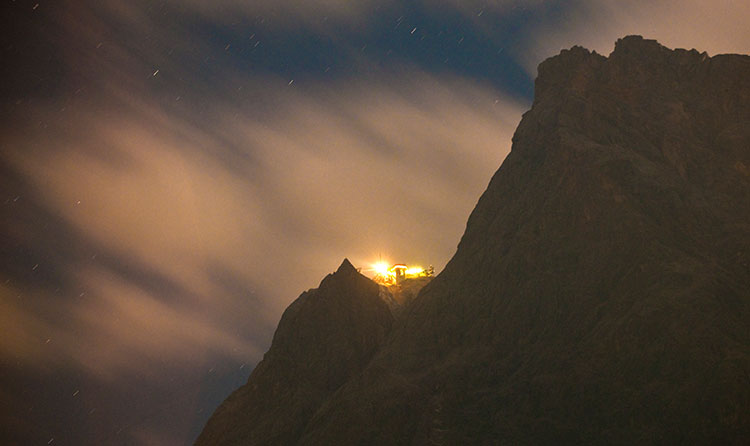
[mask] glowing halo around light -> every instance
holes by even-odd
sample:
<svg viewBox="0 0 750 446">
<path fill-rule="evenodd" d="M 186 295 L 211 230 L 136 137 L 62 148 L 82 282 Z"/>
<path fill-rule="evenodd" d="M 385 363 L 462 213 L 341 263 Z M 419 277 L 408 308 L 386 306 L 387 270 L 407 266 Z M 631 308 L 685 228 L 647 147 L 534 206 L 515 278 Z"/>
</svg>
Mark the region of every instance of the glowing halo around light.
<svg viewBox="0 0 750 446">
<path fill-rule="evenodd" d="M 390 268 L 389 267 L 387 263 L 383 262 L 379 262 L 372 265 L 372 269 L 376 274 L 386 276 L 391 274 Z"/>
<path fill-rule="evenodd" d="M 425 271 L 424 268 L 418 266 L 414 266 L 409 268 L 405 271 L 406 276 L 416 276 L 421 274 Z"/>
<path fill-rule="evenodd" d="M 406 265 L 400 264 L 389 266 L 390 264 L 384 261 L 381 261 L 371 264 L 369 270 L 373 272 L 372 280 L 380 284 L 389 286 L 397 283 L 396 271 L 397 267 L 402 270 L 405 269 L 404 274 L 404 278 L 414 278 L 426 275 L 426 270 L 419 266 L 406 267 Z"/>
</svg>

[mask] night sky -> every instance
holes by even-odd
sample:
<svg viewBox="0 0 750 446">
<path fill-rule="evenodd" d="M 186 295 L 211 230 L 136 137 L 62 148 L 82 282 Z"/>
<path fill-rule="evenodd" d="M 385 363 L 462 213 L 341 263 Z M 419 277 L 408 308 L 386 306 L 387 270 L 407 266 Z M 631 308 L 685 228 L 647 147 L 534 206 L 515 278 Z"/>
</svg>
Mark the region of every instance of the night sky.
<svg viewBox="0 0 750 446">
<path fill-rule="evenodd" d="M 364 272 L 377 259 L 442 268 L 455 250 L 471 209 L 510 149 L 512 132 L 532 100 L 537 63 L 576 43 L 608 55 L 618 37 L 637 33 L 673 48 L 695 48 L 713 53 L 750 53 L 749 1 L 651 1 L 309 0 L 21 1 L 3 0 L 1 37 L 0 127 L 0 438 L 1 444 L 191 444 L 216 406 L 246 378 L 267 349 L 282 310 L 303 291 L 315 286 L 347 257 Z"/>
</svg>

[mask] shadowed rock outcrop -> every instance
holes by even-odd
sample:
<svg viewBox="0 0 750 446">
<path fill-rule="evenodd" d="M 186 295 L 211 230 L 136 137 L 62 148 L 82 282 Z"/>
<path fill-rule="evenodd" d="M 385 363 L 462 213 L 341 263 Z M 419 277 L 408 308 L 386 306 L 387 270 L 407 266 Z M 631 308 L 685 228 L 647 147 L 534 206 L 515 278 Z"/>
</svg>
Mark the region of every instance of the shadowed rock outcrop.
<svg viewBox="0 0 750 446">
<path fill-rule="evenodd" d="M 632 36 L 619 40 L 608 58 L 576 46 L 540 64 L 533 105 L 514 134 L 512 149 L 472 212 L 456 253 L 444 270 L 409 304 L 364 370 L 353 375 L 308 418 L 284 434 L 296 444 L 673 444 L 746 444 L 750 431 L 750 57 L 668 49 L 653 41 Z M 225 422 L 221 427 L 229 432 L 242 427 Z"/>
<path fill-rule="evenodd" d="M 345 259 L 336 272 L 327 276 L 317 288 L 305 292 L 287 308 L 282 317 L 269 350 L 251 374 L 247 384 L 236 391 L 216 410 L 198 439 L 197 444 L 213 445 L 218 444 L 291 444 L 298 439 L 308 420 L 324 401 L 345 382 L 361 371 L 382 344 L 391 328 L 393 320 L 389 307 L 380 299 L 378 285 L 356 271 L 356 269 Z"/>
</svg>

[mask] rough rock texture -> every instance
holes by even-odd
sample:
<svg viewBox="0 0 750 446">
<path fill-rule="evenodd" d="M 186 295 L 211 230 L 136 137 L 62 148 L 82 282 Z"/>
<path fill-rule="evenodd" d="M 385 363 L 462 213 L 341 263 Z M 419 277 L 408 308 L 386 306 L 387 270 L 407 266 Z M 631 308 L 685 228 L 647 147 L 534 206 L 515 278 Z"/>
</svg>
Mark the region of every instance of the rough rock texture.
<svg viewBox="0 0 750 446">
<path fill-rule="evenodd" d="M 608 59 L 577 46 L 540 64 L 533 107 L 524 116 L 514 136 L 512 150 L 472 212 L 456 253 L 443 272 L 425 287 L 397 321 L 386 342 L 361 373 L 354 375 L 313 414 L 301 431 L 295 426 L 287 438 L 301 444 L 674 444 L 745 444 L 750 436 L 750 57 L 735 55 L 708 56 L 695 51 L 673 50 L 633 35 L 620 40 Z M 223 424 L 230 433 L 239 426 Z"/>
<path fill-rule="evenodd" d="M 220 444 L 291 444 L 298 439 L 308 420 L 323 402 L 345 382 L 361 371 L 384 341 L 392 326 L 393 318 L 387 305 L 379 297 L 379 286 L 356 271 L 347 259 L 338 270 L 324 279 L 318 288 L 305 292 L 288 307 L 282 317 L 269 350 L 251 374 L 247 384 L 236 391 L 216 410 L 198 439 L 197 444 L 211 445 Z"/>
<path fill-rule="evenodd" d="M 384 285 L 380 285 L 380 296 L 388 305 L 392 312 L 395 318 L 398 318 L 418 294 L 420 290 L 426 286 L 432 279 L 432 277 L 417 277 L 406 279 L 399 284 L 392 285 L 388 286 Z"/>
</svg>

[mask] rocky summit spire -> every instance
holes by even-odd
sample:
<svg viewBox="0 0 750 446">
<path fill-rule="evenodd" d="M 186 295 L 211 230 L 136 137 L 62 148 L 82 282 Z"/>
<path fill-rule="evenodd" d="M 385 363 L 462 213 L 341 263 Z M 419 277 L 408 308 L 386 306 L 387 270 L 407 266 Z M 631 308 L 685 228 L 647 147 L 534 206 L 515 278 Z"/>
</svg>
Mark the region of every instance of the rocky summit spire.
<svg viewBox="0 0 750 446">
<path fill-rule="evenodd" d="M 347 258 L 344 258 L 343 262 L 341 264 L 338 269 L 337 268 L 336 274 L 350 274 L 355 273 L 358 271 L 356 269 L 350 262 Z"/>
<path fill-rule="evenodd" d="M 346 258 L 336 272 L 327 276 L 317 289 L 306 291 L 286 309 L 275 333 L 271 347 L 252 373 L 246 385 L 237 390 L 216 410 L 198 439 L 197 444 L 293 444 L 315 412 L 337 389 L 360 372 L 383 343 L 392 326 L 393 318 L 388 306 L 380 297 L 378 285 L 357 272 Z"/>
</svg>

